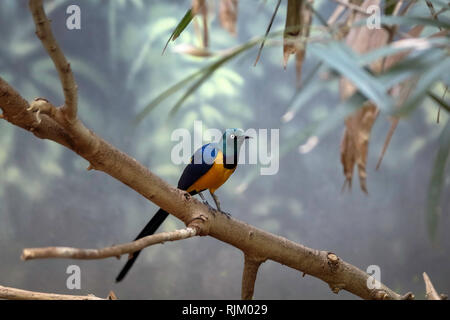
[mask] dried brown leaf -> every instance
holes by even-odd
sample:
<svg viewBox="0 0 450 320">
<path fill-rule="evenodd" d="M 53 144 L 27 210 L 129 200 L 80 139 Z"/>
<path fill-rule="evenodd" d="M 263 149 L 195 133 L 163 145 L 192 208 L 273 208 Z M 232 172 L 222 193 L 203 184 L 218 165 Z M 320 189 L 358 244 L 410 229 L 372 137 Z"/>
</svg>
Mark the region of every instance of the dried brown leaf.
<svg viewBox="0 0 450 320">
<path fill-rule="evenodd" d="M 236 26 L 238 11 L 238 0 L 221 0 L 220 3 L 219 12 L 219 16 L 222 27 L 226 30 L 232 35 L 236 35 Z"/>
<path fill-rule="evenodd" d="M 283 56 L 283 65 L 285 69 L 289 58 L 291 54 L 295 54 L 297 51 L 296 45 L 301 35 L 302 13 L 303 8 L 304 10 L 304 0 L 288 0 L 284 35 Z"/>
<path fill-rule="evenodd" d="M 366 180 L 367 175 L 366 170 L 367 158 L 369 141 L 370 141 L 371 130 L 379 112 L 378 108 L 374 104 L 367 102 L 365 106 L 356 111 L 352 116 L 346 119 L 346 128 L 341 146 L 341 160 L 344 170 L 344 174 L 346 178 L 346 182 L 351 188 L 351 183 L 354 167 L 357 164 L 361 190 L 368 194 Z"/>
<path fill-rule="evenodd" d="M 343 191 L 348 184 L 348 189 L 351 189 L 353 172 L 356 159 L 356 149 L 352 135 L 350 132 L 350 123 L 349 126 L 346 126 L 343 137 L 341 143 L 341 162 L 343 166 L 343 170 L 345 178 L 345 182 L 343 186 Z"/>
</svg>

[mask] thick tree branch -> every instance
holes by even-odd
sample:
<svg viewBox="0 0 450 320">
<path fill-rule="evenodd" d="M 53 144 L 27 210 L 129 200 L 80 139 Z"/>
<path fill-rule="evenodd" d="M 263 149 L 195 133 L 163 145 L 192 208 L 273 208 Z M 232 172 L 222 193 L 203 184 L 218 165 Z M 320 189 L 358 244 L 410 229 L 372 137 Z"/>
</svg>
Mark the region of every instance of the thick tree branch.
<svg viewBox="0 0 450 320">
<path fill-rule="evenodd" d="M 28 248 L 23 250 L 22 257 L 21 255 L 22 260 L 26 260 L 52 258 L 79 259 L 85 260 L 102 259 L 113 257 L 119 257 L 124 254 L 129 254 L 143 249 L 149 246 L 170 241 L 175 241 L 189 238 L 197 235 L 197 229 L 193 228 L 187 228 L 168 232 L 164 232 L 148 236 L 132 242 L 99 249 L 83 249 L 67 247 Z"/>
<path fill-rule="evenodd" d="M 76 120 L 77 116 L 77 108 L 78 100 L 77 85 L 70 65 L 54 37 L 51 28 L 50 21 L 47 17 L 44 10 L 42 0 L 29 0 L 29 7 L 35 23 L 37 36 L 41 41 L 48 54 L 52 60 L 58 72 L 65 98 L 65 103 L 62 109 L 67 121 L 72 122 Z"/>
<path fill-rule="evenodd" d="M 242 289 L 241 296 L 242 300 L 249 300 L 253 299 L 254 287 L 259 267 L 264 260 L 244 254 L 244 267 L 242 281 Z"/>
<path fill-rule="evenodd" d="M 246 256 L 257 257 L 262 261 L 270 259 L 320 279 L 328 283 L 334 292 L 344 289 L 364 299 L 411 299 L 413 294 L 399 295 L 381 283 L 379 289 L 370 289 L 367 285 L 368 274 L 331 253 L 312 249 L 254 227 L 233 218 L 229 219 L 220 214 L 213 215 L 208 208 L 185 192 L 172 187 L 131 157 L 117 149 L 88 129 L 77 119 L 70 121 L 60 109 L 54 107 L 44 99 L 37 99 L 31 106 L 12 88 L 0 77 L 0 108 L 3 112 L 4 119 L 13 124 L 31 132 L 39 138 L 52 140 L 74 151 L 90 163 L 90 168 L 102 171 L 120 181 L 160 207 L 180 219 L 188 226 L 195 229 L 198 235 L 208 235 L 241 249 Z M 42 39 L 48 39 L 50 30 L 45 16 L 39 10 L 33 13 L 39 32 L 38 36 Z M 38 8 L 42 1 L 30 0 L 31 9 Z M 50 52 L 55 50 L 60 52 L 57 47 L 50 47 Z M 73 116 L 73 110 L 68 113 Z M 45 47 L 47 41 L 43 41 Z"/>
<path fill-rule="evenodd" d="M 86 296 L 67 295 L 61 294 L 45 293 L 30 291 L 8 287 L 0 286 L 0 299 L 15 300 L 107 300 L 95 296 L 90 294 Z"/>
</svg>

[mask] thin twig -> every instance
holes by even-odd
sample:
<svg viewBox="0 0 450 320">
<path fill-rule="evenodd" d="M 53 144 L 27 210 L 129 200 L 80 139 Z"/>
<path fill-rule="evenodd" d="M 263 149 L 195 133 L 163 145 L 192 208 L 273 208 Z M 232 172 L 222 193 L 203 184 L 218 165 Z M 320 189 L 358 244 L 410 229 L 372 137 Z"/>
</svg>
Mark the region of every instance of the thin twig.
<svg viewBox="0 0 450 320">
<path fill-rule="evenodd" d="M 281 2 L 281 0 L 278 0 L 278 2 L 273 13 L 269 24 L 266 30 L 264 40 L 263 40 L 259 49 L 257 57 L 254 63 L 254 66 L 256 66 L 260 58 L 265 42 L 266 39 L 269 33 L 273 23 L 278 10 Z"/>
<path fill-rule="evenodd" d="M 327 24 L 331 26 L 332 25 L 334 25 L 337 20 L 338 20 L 342 13 L 346 10 L 346 6 L 342 5 L 343 4 L 338 4 L 338 5 L 334 11 L 330 16 L 327 21 Z M 349 0 L 343 0 L 347 3 L 348 3 Z"/>
<path fill-rule="evenodd" d="M 431 281 L 429 277 L 425 271 L 423 274 L 426 290 L 426 298 L 429 300 L 442 300 L 440 295 L 438 294 Z"/>
<path fill-rule="evenodd" d="M 51 28 L 50 22 L 45 13 L 42 0 L 30 0 L 29 5 L 36 27 L 36 34 L 41 41 L 48 54 L 52 60 L 58 72 L 65 98 L 65 103 L 62 109 L 65 115 L 67 120 L 71 123 L 75 121 L 77 117 L 77 108 L 78 100 L 77 85 L 69 63 L 54 37 Z"/>
<path fill-rule="evenodd" d="M 62 294 L 46 293 L 30 291 L 8 287 L 0 286 L 0 299 L 13 300 L 105 300 L 107 299 L 100 298 L 90 294 L 86 296 L 68 295 Z"/>
<path fill-rule="evenodd" d="M 32 248 L 24 249 L 21 258 L 23 260 L 54 258 L 89 260 L 103 259 L 113 257 L 119 257 L 124 254 L 131 254 L 152 245 L 166 242 L 167 241 L 175 241 L 185 239 L 196 236 L 198 233 L 197 229 L 188 227 L 189 228 L 168 232 L 164 232 L 148 236 L 132 242 L 98 249 L 83 249 L 67 247 L 58 247 Z"/>
<path fill-rule="evenodd" d="M 426 3 L 429 9 L 432 16 L 432 18 L 434 18 L 435 20 L 436 16 L 436 12 L 432 3 L 428 0 L 426 0 Z"/>
<path fill-rule="evenodd" d="M 391 125 L 388 132 L 387 136 L 383 145 L 383 147 L 380 155 L 376 165 L 376 170 L 379 170 L 380 167 L 385 154 L 392 138 L 395 131 L 397 127 L 399 122 L 399 118 L 397 117 L 393 117 L 391 120 Z"/>
<path fill-rule="evenodd" d="M 394 9 L 392 14 L 393 16 L 397 16 L 399 13 L 404 1 L 403 0 L 399 0 L 396 5 Z"/>
</svg>

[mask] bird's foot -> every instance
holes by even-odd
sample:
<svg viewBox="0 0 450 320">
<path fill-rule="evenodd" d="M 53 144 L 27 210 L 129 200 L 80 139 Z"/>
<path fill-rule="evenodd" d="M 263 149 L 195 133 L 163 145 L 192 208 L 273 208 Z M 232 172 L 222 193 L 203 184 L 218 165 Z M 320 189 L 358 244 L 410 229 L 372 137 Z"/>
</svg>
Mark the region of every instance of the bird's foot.
<svg viewBox="0 0 450 320">
<path fill-rule="evenodd" d="M 229 213 L 225 212 L 221 210 L 217 210 L 224 215 L 229 219 L 231 219 L 232 215 Z"/>
</svg>

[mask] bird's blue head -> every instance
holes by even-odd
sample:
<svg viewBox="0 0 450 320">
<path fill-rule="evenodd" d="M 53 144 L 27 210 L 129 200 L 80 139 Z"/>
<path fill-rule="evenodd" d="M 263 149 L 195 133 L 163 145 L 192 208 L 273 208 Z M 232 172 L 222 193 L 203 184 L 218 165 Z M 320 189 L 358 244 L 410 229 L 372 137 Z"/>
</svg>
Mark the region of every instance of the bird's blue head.
<svg viewBox="0 0 450 320">
<path fill-rule="evenodd" d="M 239 152 L 243 143 L 249 138 L 242 129 L 230 128 L 232 129 L 226 129 L 224 133 L 222 138 L 223 142 L 223 147 L 222 145 L 225 161 L 225 162 L 229 164 L 236 165 L 238 160 Z"/>
</svg>

